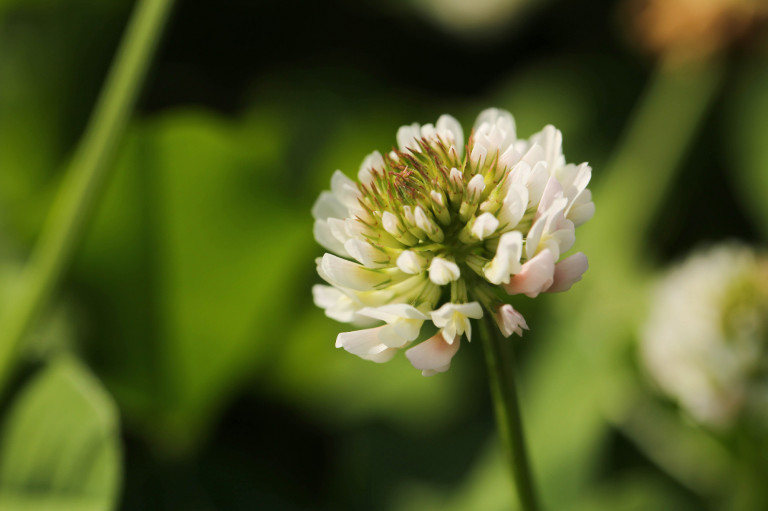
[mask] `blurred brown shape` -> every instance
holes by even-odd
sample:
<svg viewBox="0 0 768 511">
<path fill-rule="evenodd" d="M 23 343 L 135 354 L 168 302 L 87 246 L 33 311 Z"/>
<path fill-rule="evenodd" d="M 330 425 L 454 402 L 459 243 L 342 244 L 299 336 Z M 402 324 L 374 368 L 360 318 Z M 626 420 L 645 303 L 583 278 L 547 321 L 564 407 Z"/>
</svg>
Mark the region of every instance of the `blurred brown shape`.
<svg viewBox="0 0 768 511">
<path fill-rule="evenodd" d="M 733 42 L 749 33 L 768 19 L 768 2 L 764 0 L 628 0 L 624 13 L 629 25 L 631 39 L 644 50 L 651 53 L 668 57 L 673 61 L 694 60 L 708 57 L 726 48 Z"/>
</svg>

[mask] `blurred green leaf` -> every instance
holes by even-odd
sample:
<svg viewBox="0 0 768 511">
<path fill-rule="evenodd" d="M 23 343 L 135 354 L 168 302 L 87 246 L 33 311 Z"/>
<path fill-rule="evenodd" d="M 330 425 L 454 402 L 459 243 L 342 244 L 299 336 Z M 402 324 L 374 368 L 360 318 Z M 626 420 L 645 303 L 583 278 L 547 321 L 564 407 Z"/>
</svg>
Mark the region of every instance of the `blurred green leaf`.
<svg viewBox="0 0 768 511">
<path fill-rule="evenodd" d="M 117 498 L 120 475 L 120 442 L 118 432 L 117 411 L 111 398 L 89 372 L 75 360 L 63 357 L 55 360 L 34 379 L 16 400 L 5 420 L 0 445 L 0 508 L 7 511 L 22 510 L 71 511 L 97 511 L 113 509 Z"/>
<path fill-rule="evenodd" d="M 225 405 L 229 394 L 263 360 L 262 353 L 278 340 L 279 325 L 293 318 L 297 280 L 304 275 L 296 269 L 313 264 L 305 255 L 313 244 L 305 206 L 297 207 L 289 172 L 281 158 L 281 138 L 269 117 L 243 126 L 204 112 L 187 111 L 170 114 L 136 128 L 120 160 L 118 172 L 82 257 L 83 276 L 109 299 L 108 320 L 127 327 L 127 332 L 115 332 L 112 341 L 98 347 L 112 364 L 107 380 L 131 414 L 160 437 L 167 448 L 178 451 L 192 445 L 210 422 L 214 410 Z M 119 285 L 125 293 L 114 293 Z"/>
<path fill-rule="evenodd" d="M 472 398 L 462 391 L 463 374 L 467 371 L 470 359 L 457 357 L 452 364 L 450 375 L 439 375 L 425 379 L 402 355 L 383 365 L 362 360 L 334 346 L 337 333 L 355 328 L 324 317 L 319 309 L 313 308 L 296 317 L 296 326 L 283 334 L 263 379 L 269 391 L 288 401 L 295 403 L 327 422 L 352 421 L 373 417 L 416 429 L 441 421 L 449 420 L 460 407 L 456 404 Z M 461 350 L 479 349 L 479 345 L 463 343 Z"/>
<path fill-rule="evenodd" d="M 700 504 L 696 505 L 686 498 L 684 493 L 661 480 L 639 473 L 631 473 L 611 478 L 607 482 L 590 488 L 586 496 L 564 509 L 575 511 L 629 511 L 670 510 L 683 511 L 688 510 L 701 509 Z"/>
<path fill-rule="evenodd" d="M 47 211 L 52 193 L 58 185 L 57 171 L 79 136 L 92 105 L 125 20 L 125 12 L 129 5 L 124 1 L 96 2 L 88 0 L 0 0 L 0 126 L 0 217 L 11 233 L 26 241 L 34 238 Z"/>
<path fill-rule="evenodd" d="M 729 118 L 725 135 L 728 143 L 734 172 L 732 174 L 738 187 L 738 191 L 754 220 L 754 224 L 762 234 L 764 239 L 768 239 L 768 146 L 765 135 L 768 130 L 768 57 L 754 57 L 738 76 L 736 90 L 729 95 Z"/>
<path fill-rule="evenodd" d="M 466 478 L 457 486 L 449 488 L 439 488 L 420 486 L 415 484 L 399 489 L 390 509 L 394 511 L 495 511 L 505 509 L 517 509 L 517 497 L 511 480 L 501 444 L 495 437 L 478 457 L 476 463 L 468 469 Z"/>
</svg>

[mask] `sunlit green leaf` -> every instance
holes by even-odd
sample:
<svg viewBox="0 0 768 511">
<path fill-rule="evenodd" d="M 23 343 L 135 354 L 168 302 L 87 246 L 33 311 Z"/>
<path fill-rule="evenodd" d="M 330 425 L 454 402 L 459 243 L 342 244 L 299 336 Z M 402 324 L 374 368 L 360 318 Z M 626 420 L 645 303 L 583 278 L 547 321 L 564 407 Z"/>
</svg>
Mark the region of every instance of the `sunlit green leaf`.
<svg viewBox="0 0 768 511">
<path fill-rule="evenodd" d="M 5 419 L 0 440 L 0 509 L 7 511 L 106 511 L 114 508 L 119 487 L 120 469 L 120 446 L 117 411 L 111 398 L 87 370 L 73 359 L 60 358 L 51 362 L 18 396 Z"/>
</svg>

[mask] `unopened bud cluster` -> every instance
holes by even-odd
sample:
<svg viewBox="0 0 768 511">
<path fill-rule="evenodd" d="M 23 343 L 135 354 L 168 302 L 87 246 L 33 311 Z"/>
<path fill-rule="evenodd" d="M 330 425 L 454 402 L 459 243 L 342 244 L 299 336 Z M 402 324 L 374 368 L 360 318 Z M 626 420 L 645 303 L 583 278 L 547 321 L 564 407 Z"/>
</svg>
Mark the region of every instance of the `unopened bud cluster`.
<svg viewBox="0 0 768 511">
<path fill-rule="evenodd" d="M 337 345 L 363 358 L 382 363 L 418 339 L 423 323 L 430 320 L 440 331 L 406 352 L 408 359 L 426 375 L 447 370 L 464 334 L 471 340 L 471 320 L 490 314 L 504 335 L 521 334 L 526 320 L 507 302 L 508 295 L 523 294 L 533 298 L 542 292 L 565 291 L 587 270 L 587 258 L 581 253 L 562 258 L 575 242 L 575 227 L 589 219 L 595 211 L 587 185 L 592 174 L 588 164 L 567 164 L 562 153 L 562 134 L 550 125 L 527 140 L 517 139 L 514 120 L 508 112 L 490 108 L 481 113 L 465 147 L 462 126 L 452 116 L 442 115 L 435 124 L 402 126 L 397 134 L 398 148 L 384 155 L 374 152 L 363 161 L 356 183 L 337 170 L 331 181 L 331 190 L 322 193 L 313 208 L 315 237 L 329 252 L 317 260 L 318 273 L 331 286 L 317 285 L 313 290 L 315 301 L 331 318 L 371 328 L 338 334 Z"/>
</svg>

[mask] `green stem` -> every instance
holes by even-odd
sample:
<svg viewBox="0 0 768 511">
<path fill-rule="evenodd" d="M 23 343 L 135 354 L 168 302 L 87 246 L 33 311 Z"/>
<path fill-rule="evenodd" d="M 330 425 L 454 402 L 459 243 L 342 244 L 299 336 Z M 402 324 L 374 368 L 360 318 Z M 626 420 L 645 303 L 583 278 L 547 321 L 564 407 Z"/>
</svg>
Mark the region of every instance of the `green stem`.
<svg viewBox="0 0 768 511">
<path fill-rule="evenodd" d="M 3 389 L 18 358 L 23 340 L 34 320 L 47 303 L 54 288 L 68 265 L 94 211 L 97 200 L 102 194 L 106 184 L 115 150 L 124 132 L 173 0 L 140 0 L 135 8 L 119 49 L 88 125 L 67 169 L 64 180 L 53 203 L 45 224 L 28 262 L 22 272 L 16 293 L 0 323 L 0 394 Z"/>
<path fill-rule="evenodd" d="M 532 472 L 529 463 L 523 429 L 521 413 L 516 391 L 514 355 L 508 339 L 504 339 L 487 313 L 481 323 L 481 334 L 485 355 L 498 429 L 511 470 L 522 511 L 535 511 L 539 509 Z"/>
</svg>

